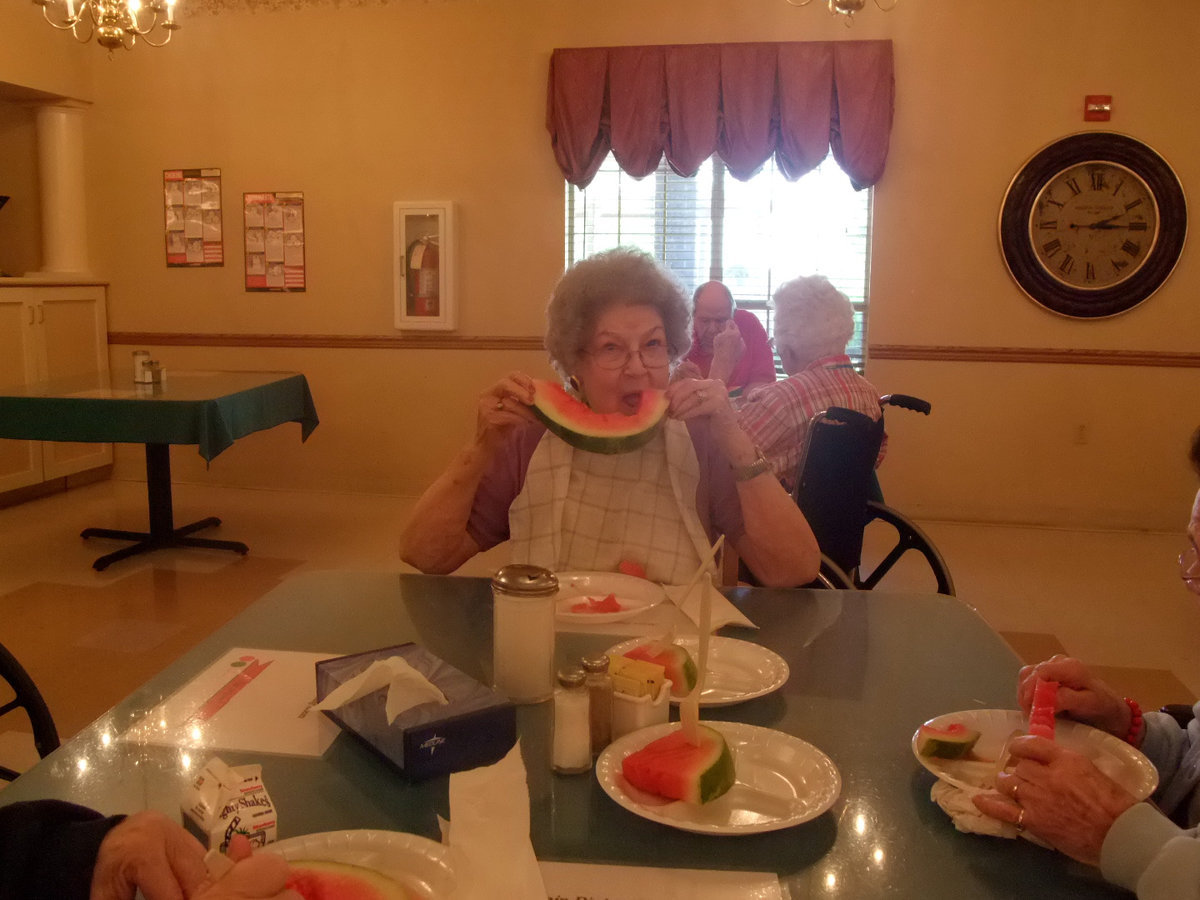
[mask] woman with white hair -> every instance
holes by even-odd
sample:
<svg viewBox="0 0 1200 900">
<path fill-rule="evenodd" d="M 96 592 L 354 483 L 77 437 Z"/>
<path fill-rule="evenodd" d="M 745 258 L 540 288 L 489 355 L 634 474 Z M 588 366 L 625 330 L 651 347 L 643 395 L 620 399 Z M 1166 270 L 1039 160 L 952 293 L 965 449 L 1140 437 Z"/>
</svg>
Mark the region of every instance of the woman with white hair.
<svg viewBox="0 0 1200 900">
<path fill-rule="evenodd" d="M 740 424 L 768 460 L 775 475 L 789 489 L 795 482 L 811 416 L 835 406 L 851 409 L 877 419 L 882 415 L 878 391 L 869 381 L 857 373 L 844 350 L 854 331 L 853 311 L 849 299 L 820 274 L 792 279 L 779 287 L 772 298 L 775 311 L 774 342 L 788 378 L 752 391 L 739 410 Z M 886 439 L 875 465 L 883 460 Z"/>
<path fill-rule="evenodd" d="M 548 306 L 545 344 L 553 363 L 576 396 L 597 413 L 633 415 L 639 408 L 644 390 L 664 390 L 669 401 L 668 418 L 648 444 L 630 452 L 607 456 L 574 448 L 546 429 L 531 412 L 534 388 L 529 376 L 518 371 L 499 381 L 479 397 L 474 437 L 418 502 L 401 542 L 401 557 L 424 572 L 449 573 L 478 552 L 510 540 L 512 560 L 558 570 L 616 571 L 623 562 L 637 562 L 651 580 L 667 583 L 687 582 L 720 533 L 764 584 L 793 587 L 815 578 L 820 555 L 808 524 L 739 426 L 722 382 L 688 379 L 669 384 L 670 370 L 688 350 L 690 340 L 689 303 L 677 284 L 649 255 L 625 247 L 595 255 L 572 266 L 557 284 Z"/>
</svg>

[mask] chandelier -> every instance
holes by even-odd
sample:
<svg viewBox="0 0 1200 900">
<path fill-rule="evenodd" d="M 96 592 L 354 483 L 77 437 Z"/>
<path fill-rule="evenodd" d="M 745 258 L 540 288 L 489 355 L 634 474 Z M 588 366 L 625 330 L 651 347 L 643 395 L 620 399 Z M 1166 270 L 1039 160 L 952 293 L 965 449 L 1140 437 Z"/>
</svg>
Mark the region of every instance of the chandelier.
<svg viewBox="0 0 1200 900">
<path fill-rule="evenodd" d="M 140 37 L 146 44 L 157 47 L 167 44 L 179 26 L 174 20 L 175 0 L 98 0 L 31 0 L 36 5 L 41 6 L 47 22 L 56 29 L 70 31 L 77 41 L 85 43 L 96 37 L 96 41 L 111 52 L 117 48 L 131 49 Z M 153 34 L 161 35 L 161 39 L 157 41 L 150 39 Z"/>
<path fill-rule="evenodd" d="M 834 14 L 846 15 L 846 26 L 850 25 L 853 14 L 863 9 L 866 4 L 866 0 L 820 0 L 823 4 L 828 6 L 829 11 Z M 874 0 L 875 4 L 881 11 L 888 12 L 895 8 L 900 0 L 894 0 L 890 6 L 883 6 L 879 0 Z M 806 6 L 814 0 L 786 0 L 791 6 Z"/>
</svg>

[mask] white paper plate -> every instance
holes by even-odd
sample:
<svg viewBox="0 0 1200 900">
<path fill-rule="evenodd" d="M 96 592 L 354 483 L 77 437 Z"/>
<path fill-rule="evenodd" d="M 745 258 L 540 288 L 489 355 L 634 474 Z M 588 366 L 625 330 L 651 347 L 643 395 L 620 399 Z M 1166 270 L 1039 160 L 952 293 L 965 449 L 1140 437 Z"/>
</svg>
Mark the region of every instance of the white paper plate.
<svg viewBox="0 0 1200 900">
<path fill-rule="evenodd" d="M 735 762 L 736 783 L 726 794 L 701 806 L 649 795 L 628 784 L 622 774 L 622 760 L 638 749 L 680 727 L 678 723 L 656 725 L 628 734 L 609 745 L 599 756 L 595 768 L 598 781 L 607 794 L 622 807 L 646 819 L 691 832 L 726 835 L 750 834 L 777 830 L 808 822 L 828 810 L 840 794 L 841 780 L 838 769 L 824 753 L 800 739 L 775 730 L 747 724 L 705 721 L 705 725 L 719 731 L 728 743 Z"/>
<path fill-rule="evenodd" d="M 994 787 L 997 760 L 1005 742 L 1014 731 L 1027 732 L 1028 719 L 1018 710 L 979 709 L 945 714 L 924 723 L 941 729 L 958 722 L 982 733 L 972 752 L 974 759 L 952 760 L 921 756 L 917 751 L 918 728 L 911 741 L 914 755 L 923 766 L 939 778 L 973 793 Z M 1061 718 L 1055 723 L 1055 739 L 1061 746 L 1081 753 L 1093 761 L 1099 769 L 1141 800 L 1151 795 L 1158 784 L 1158 774 L 1152 763 L 1140 752 L 1124 741 L 1096 728 Z"/>
<path fill-rule="evenodd" d="M 377 830 L 347 830 L 312 834 L 286 839 L 267 846 L 265 850 L 278 853 L 289 860 L 320 860 L 340 862 L 364 867 L 391 877 L 421 900 L 445 900 L 453 895 L 457 884 L 454 872 L 449 862 L 449 850 L 440 844 L 414 834 Z"/>
<path fill-rule="evenodd" d="M 607 623 L 623 621 L 632 618 L 661 603 L 666 597 L 661 585 L 645 579 L 618 573 L 590 572 L 566 572 L 556 574 L 560 585 L 555 606 L 557 619 L 574 623 Z M 602 599 L 612 592 L 623 608 L 617 612 L 604 613 L 572 612 L 571 607 L 589 598 Z"/>
<path fill-rule="evenodd" d="M 777 690 L 787 682 L 790 672 L 787 662 L 773 651 L 752 642 L 729 638 L 713 637 L 709 641 L 708 674 L 699 702 L 701 706 L 710 707 L 727 706 L 763 696 Z M 674 642 L 685 648 L 699 664 L 698 655 L 699 636 L 675 637 Z M 608 649 L 606 653 L 621 655 L 639 644 L 646 643 L 649 638 L 634 638 L 620 643 Z M 680 699 L 673 696 L 672 703 L 678 703 Z"/>
</svg>

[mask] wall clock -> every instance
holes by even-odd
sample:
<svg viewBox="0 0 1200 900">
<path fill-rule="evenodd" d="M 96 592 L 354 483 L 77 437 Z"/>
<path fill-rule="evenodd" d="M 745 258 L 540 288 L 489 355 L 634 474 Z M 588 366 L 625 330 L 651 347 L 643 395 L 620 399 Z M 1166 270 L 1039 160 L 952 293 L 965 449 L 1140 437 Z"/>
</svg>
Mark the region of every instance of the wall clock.
<svg viewBox="0 0 1200 900">
<path fill-rule="evenodd" d="M 1126 135 L 1109 132 L 1083 132 L 1057 140 L 1036 153 L 1017 172 L 1004 197 L 999 218 L 999 237 L 1004 260 L 1014 280 L 1030 298 L 1056 313 L 1079 318 L 1108 317 L 1127 311 L 1153 294 L 1169 276 L 1181 254 L 1187 230 L 1186 202 L 1179 180 L 1167 162 L 1148 146 Z"/>
</svg>

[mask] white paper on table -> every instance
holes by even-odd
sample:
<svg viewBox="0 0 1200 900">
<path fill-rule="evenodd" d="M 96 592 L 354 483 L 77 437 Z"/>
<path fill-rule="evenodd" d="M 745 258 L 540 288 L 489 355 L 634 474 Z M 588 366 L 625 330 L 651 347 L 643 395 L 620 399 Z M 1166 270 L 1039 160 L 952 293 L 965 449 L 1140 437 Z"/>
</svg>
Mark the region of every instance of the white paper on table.
<svg viewBox="0 0 1200 900">
<path fill-rule="evenodd" d="M 443 842 L 449 846 L 455 871 L 460 878 L 455 900 L 493 900 L 499 896 L 509 900 L 545 900 L 548 896 L 530 839 L 530 807 L 526 772 L 518 740 L 506 756 L 497 763 L 451 774 L 449 782 L 450 821 L 448 827 L 443 819 Z"/>
<path fill-rule="evenodd" d="M 305 714 L 316 694 L 315 663 L 339 654 L 233 648 L 151 711 L 120 737 L 129 742 L 213 750 L 232 750 L 320 757 L 341 731 L 324 714 Z"/>
<path fill-rule="evenodd" d="M 703 578 L 685 599 L 686 585 L 664 585 L 664 589 L 671 601 L 695 624 L 699 624 L 700 607 L 703 591 L 708 591 L 711 601 L 711 631 L 715 631 L 727 625 L 735 625 L 752 628 L 759 627 L 737 609 L 720 591 L 713 587 L 707 578 Z"/>
<path fill-rule="evenodd" d="M 540 866 L 549 900 L 574 900 L 578 898 L 607 898 L 611 900 L 784 900 L 785 896 L 777 876 L 773 873 L 715 870 L 672 869 L 542 861 Z"/>
</svg>

